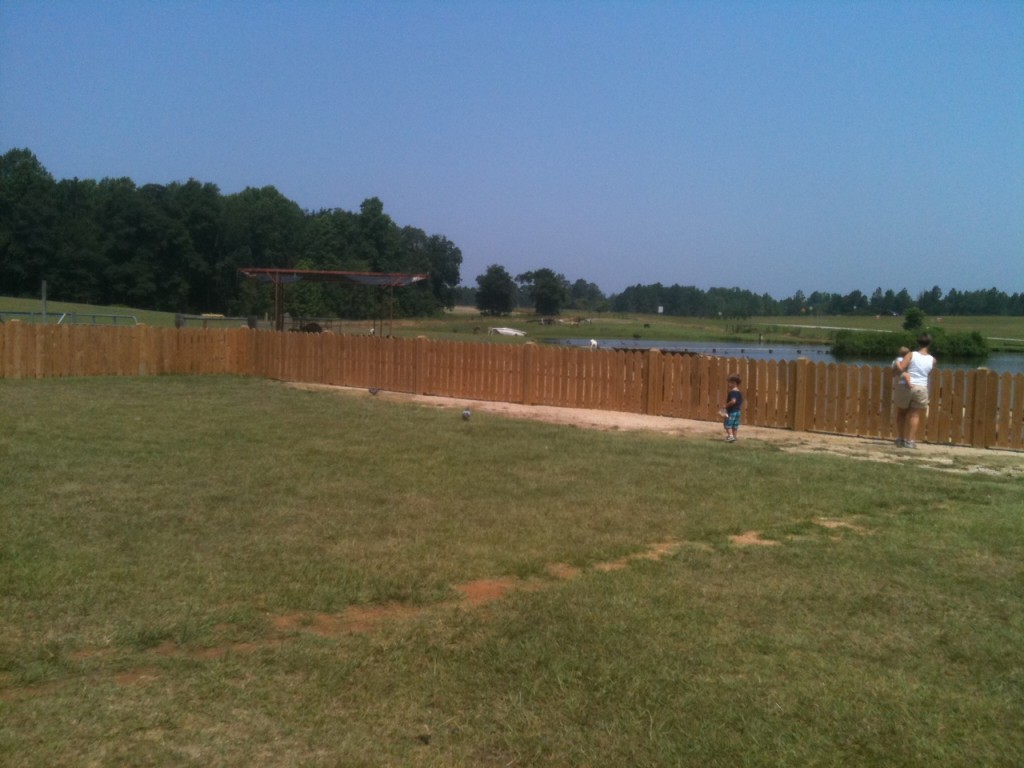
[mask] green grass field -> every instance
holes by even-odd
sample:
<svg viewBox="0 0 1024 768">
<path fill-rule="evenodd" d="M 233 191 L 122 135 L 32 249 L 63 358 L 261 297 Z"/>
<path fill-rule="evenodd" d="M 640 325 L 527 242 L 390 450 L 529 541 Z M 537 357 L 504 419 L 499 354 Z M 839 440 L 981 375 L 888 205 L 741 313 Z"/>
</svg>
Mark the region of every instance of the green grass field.
<svg viewBox="0 0 1024 768">
<path fill-rule="evenodd" d="M 77 314 L 79 323 L 92 323 L 106 325 L 118 324 L 123 325 L 131 324 L 132 318 L 140 323 L 161 327 L 174 327 L 174 313 L 150 311 L 118 306 L 99 306 L 67 302 L 48 301 L 46 306 L 47 312 L 46 322 L 57 323 L 63 314 Z M 0 297 L 0 313 L 32 313 L 33 317 L 22 321 L 42 322 L 42 304 L 41 300 L 7 297 Z M 23 319 L 16 316 L 11 316 L 15 319 Z M 112 319 L 116 315 L 118 320 Z"/>
<path fill-rule="evenodd" d="M 954 461 L 947 469 L 786 453 L 770 443 L 681 440 L 653 434 L 599 432 L 421 407 L 354 393 L 306 392 L 273 382 L 222 377 L 0 381 L 0 765 L 293 766 L 1019 766 L 1024 760 L 1024 487 L 1019 473 L 968 472 L 973 461 Z M 729 537 L 752 531 L 775 545 L 738 547 Z"/>
</svg>

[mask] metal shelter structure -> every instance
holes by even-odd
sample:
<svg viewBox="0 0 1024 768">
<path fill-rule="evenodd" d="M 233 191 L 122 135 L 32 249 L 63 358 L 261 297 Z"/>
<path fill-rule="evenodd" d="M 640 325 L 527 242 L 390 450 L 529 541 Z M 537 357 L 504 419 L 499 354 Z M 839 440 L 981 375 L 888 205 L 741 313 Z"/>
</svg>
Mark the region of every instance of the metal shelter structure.
<svg viewBox="0 0 1024 768">
<path fill-rule="evenodd" d="M 343 283 L 387 290 L 391 295 L 396 287 L 406 287 L 429 278 L 428 274 L 362 272 L 268 268 L 238 268 L 241 274 L 260 283 L 274 285 L 274 326 L 276 330 L 283 330 L 283 311 L 282 292 L 285 285 L 303 282 Z M 389 302 L 392 308 L 393 314 L 393 302 Z"/>
</svg>

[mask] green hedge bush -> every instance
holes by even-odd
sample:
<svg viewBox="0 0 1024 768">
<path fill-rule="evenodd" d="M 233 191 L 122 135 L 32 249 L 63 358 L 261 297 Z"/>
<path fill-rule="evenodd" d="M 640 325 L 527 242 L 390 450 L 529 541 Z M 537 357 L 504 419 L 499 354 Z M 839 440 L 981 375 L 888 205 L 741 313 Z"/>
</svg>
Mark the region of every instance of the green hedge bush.
<svg viewBox="0 0 1024 768">
<path fill-rule="evenodd" d="M 832 354 L 839 358 L 847 357 L 877 358 L 890 360 L 896 357 L 900 346 L 906 346 L 912 349 L 916 348 L 917 333 L 911 332 L 884 333 L 848 331 L 836 331 L 832 345 Z M 986 340 L 979 332 L 963 333 L 948 333 L 941 327 L 930 327 L 925 330 L 932 336 L 933 340 L 930 350 L 939 359 L 982 359 L 988 356 L 990 349 Z"/>
</svg>

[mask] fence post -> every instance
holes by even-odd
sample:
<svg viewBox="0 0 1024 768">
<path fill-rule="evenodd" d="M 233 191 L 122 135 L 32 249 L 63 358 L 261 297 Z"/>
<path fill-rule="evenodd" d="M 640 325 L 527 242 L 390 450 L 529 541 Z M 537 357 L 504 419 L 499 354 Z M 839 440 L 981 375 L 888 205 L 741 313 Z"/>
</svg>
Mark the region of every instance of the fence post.
<svg viewBox="0 0 1024 768">
<path fill-rule="evenodd" d="M 23 323 L 19 320 L 11 320 L 6 323 L 6 332 L 4 374 L 6 378 L 18 379 L 23 377 L 22 363 L 24 342 Z"/>
<path fill-rule="evenodd" d="M 983 447 L 984 439 L 984 427 L 983 420 L 985 391 L 982 378 L 980 374 L 982 369 L 977 369 L 969 372 L 968 377 L 970 384 L 971 397 L 969 405 L 969 411 L 965 416 L 969 425 L 969 442 L 972 447 Z"/>
<path fill-rule="evenodd" d="M 526 405 L 534 405 L 535 391 L 536 363 L 537 345 L 533 342 L 527 342 L 523 347 L 522 388 L 522 402 Z"/>
<path fill-rule="evenodd" d="M 645 357 L 644 375 L 643 400 L 641 404 L 641 412 L 650 415 L 659 415 L 661 404 L 661 355 L 660 350 L 651 347 Z"/>
<path fill-rule="evenodd" d="M 792 383 L 790 409 L 790 428 L 794 431 L 807 431 L 810 416 L 808 404 L 810 389 L 810 361 L 805 358 L 799 358 L 791 363 Z"/>
<path fill-rule="evenodd" d="M 426 336 L 420 335 L 415 338 L 414 357 L 413 386 L 415 394 L 427 394 L 425 385 L 427 370 L 428 349 L 430 342 Z"/>
<path fill-rule="evenodd" d="M 991 448 L 997 444 L 998 436 L 999 396 L 999 376 L 996 372 L 985 369 L 984 379 L 986 386 L 985 440 L 985 448 Z"/>
<path fill-rule="evenodd" d="M 970 418 L 971 430 L 970 442 L 972 447 L 981 448 L 987 448 L 995 443 L 995 431 L 997 411 L 998 389 L 998 376 L 993 373 L 986 368 L 978 368 L 970 373 L 972 384 L 973 393 Z"/>
</svg>

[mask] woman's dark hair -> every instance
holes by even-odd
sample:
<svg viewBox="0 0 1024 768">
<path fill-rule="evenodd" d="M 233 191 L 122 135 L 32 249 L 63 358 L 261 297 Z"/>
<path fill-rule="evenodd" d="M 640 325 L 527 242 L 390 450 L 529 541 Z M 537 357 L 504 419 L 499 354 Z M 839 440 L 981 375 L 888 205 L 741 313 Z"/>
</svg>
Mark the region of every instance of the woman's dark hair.
<svg viewBox="0 0 1024 768">
<path fill-rule="evenodd" d="M 917 344 L 919 348 L 927 347 L 931 345 L 932 341 L 932 337 L 928 333 L 924 333 L 917 337 Z"/>
</svg>

